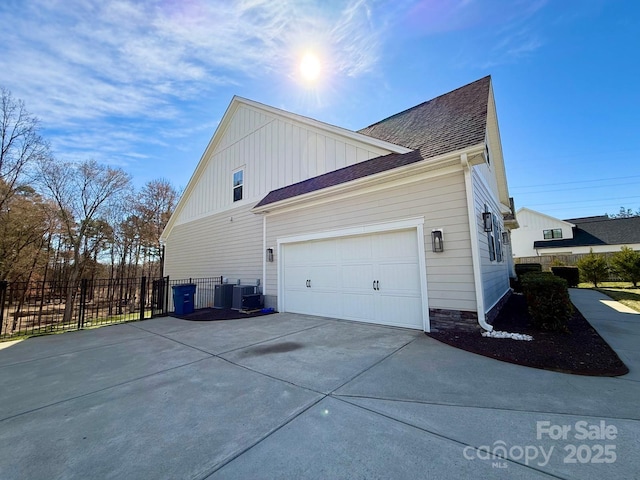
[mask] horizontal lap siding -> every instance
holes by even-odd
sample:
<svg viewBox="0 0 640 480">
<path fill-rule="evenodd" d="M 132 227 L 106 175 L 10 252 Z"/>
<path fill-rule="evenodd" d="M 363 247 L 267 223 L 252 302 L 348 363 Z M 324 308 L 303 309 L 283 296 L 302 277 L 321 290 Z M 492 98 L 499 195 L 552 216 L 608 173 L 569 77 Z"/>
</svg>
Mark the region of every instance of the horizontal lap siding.
<svg viewBox="0 0 640 480">
<path fill-rule="evenodd" d="M 509 266 L 506 256 L 510 250 L 503 248 L 503 262 L 490 261 L 487 233 L 484 231 L 482 223 L 482 213 L 486 204 L 489 210 L 496 215 L 499 223 L 503 226 L 503 221 L 499 206 L 496 199 L 496 194 L 490 191 L 486 183 L 482 181 L 482 177 L 474 167 L 472 175 L 474 199 L 476 226 L 478 230 L 479 246 L 484 296 L 485 309 L 490 309 L 506 293 L 509 288 Z M 502 228 L 504 232 L 504 226 Z"/>
<path fill-rule="evenodd" d="M 165 274 L 173 278 L 188 278 L 220 276 L 252 282 L 262 277 L 262 218 L 250 212 L 250 206 L 227 211 L 223 214 L 214 215 L 185 224 L 175 226 L 166 243 Z"/>
<path fill-rule="evenodd" d="M 463 174 L 461 172 L 407 185 L 391 188 L 282 213 L 267 216 L 267 246 L 275 249 L 278 238 L 301 234 L 314 233 L 362 225 L 393 221 L 411 217 L 425 217 L 424 225 L 427 278 L 430 308 L 466 310 L 474 311 L 476 307 L 465 191 Z M 277 295 L 277 257 L 273 263 L 267 264 L 266 295 Z M 431 252 L 431 230 L 444 228 L 444 253 Z"/>
</svg>

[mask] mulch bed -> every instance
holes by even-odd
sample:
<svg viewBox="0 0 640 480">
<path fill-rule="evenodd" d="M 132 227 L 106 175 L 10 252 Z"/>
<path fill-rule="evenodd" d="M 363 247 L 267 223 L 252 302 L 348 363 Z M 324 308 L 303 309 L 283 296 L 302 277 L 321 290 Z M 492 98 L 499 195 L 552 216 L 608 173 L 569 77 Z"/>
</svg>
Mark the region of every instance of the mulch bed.
<svg viewBox="0 0 640 480">
<path fill-rule="evenodd" d="M 199 309 L 190 314 L 184 315 L 178 315 L 172 314 L 172 316 L 186 320 L 195 321 L 213 321 L 238 319 L 268 315 L 275 312 L 271 311 L 268 312 L 260 310 L 249 313 L 244 313 L 239 310 L 206 308 L 204 309 Z"/>
<path fill-rule="evenodd" d="M 478 354 L 511 363 L 537 368 L 573 374 L 596 376 L 617 376 L 627 374 L 629 370 L 614 351 L 588 322 L 576 308 L 568 324 L 569 333 L 541 331 L 535 328 L 527 311 L 526 302 L 522 294 L 513 294 L 501 311 L 493 324 L 495 330 L 513 333 L 523 333 L 533 336 L 534 341 L 523 341 L 482 337 L 480 333 L 444 331 L 428 333 L 431 337 L 449 345 Z"/>
</svg>

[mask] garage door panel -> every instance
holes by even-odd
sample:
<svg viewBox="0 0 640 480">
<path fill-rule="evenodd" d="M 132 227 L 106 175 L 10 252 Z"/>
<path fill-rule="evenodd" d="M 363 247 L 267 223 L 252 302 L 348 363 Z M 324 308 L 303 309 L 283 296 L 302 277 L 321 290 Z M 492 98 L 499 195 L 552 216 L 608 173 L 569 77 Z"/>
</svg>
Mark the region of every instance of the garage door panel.
<svg viewBox="0 0 640 480">
<path fill-rule="evenodd" d="M 422 307 L 421 298 L 396 296 L 382 296 L 376 297 L 376 310 L 382 324 L 411 328 L 418 328 L 422 329 Z"/>
<path fill-rule="evenodd" d="M 323 263 L 331 263 L 336 261 L 337 255 L 338 241 L 334 238 L 329 240 L 323 240 L 307 242 L 309 248 L 305 250 L 306 261 L 312 261 L 318 264 Z"/>
<path fill-rule="evenodd" d="M 339 277 L 339 267 L 336 265 L 314 265 L 309 267 L 308 279 L 311 281 L 310 284 L 312 289 L 329 289 L 332 291 L 336 291 L 336 281 Z"/>
<path fill-rule="evenodd" d="M 342 265 L 341 274 L 341 280 L 340 285 L 343 292 L 366 292 L 373 291 L 372 283 L 374 278 L 374 270 L 373 266 L 370 262 L 369 264 L 352 264 Z"/>
<path fill-rule="evenodd" d="M 415 230 L 406 230 L 283 245 L 284 310 L 288 311 L 389 325 L 423 329 L 423 312 L 417 234 Z M 310 288 L 306 286 L 310 279 Z"/>
<path fill-rule="evenodd" d="M 341 312 L 341 306 L 339 300 L 337 302 L 335 292 L 326 292 L 312 291 L 309 296 L 307 312 L 316 315 L 340 318 Z"/>
<path fill-rule="evenodd" d="M 342 310 L 342 314 L 341 318 L 352 320 L 365 321 L 371 321 L 371 319 L 375 317 L 375 301 L 373 293 L 364 293 L 360 294 L 354 293 L 343 293 L 341 296 Z"/>
<path fill-rule="evenodd" d="M 353 237 L 348 237 L 340 239 L 340 258 L 343 263 L 360 262 L 364 260 L 372 261 L 373 257 L 373 236 L 355 236 Z"/>
<path fill-rule="evenodd" d="M 307 248 L 304 243 L 293 243 L 287 245 L 285 251 L 285 261 L 287 266 L 305 265 L 308 260 L 307 252 Z"/>
<path fill-rule="evenodd" d="M 302 289 L 306 288 L 306 282 L 308 278 L 308 268 L 305 266 L 289 266 L 286 270 L 284 280 L 285 278 L 285 289 Z"/>
<path fill-rule="evenodd" d="M 414 263 L 403 263 L 385 264 L 379 265 L 379 272 L 380 284 L 380 291 L 387 293 L 395 293 L 405 295 L 420 296 L 419 267 Z"/>
<path fill-rule="evenodd" d="M 417 259 L 417 237 L 415 231 L 401 231 L 397 232 L 390 232 L 376 236 L 374 255 L 377 260 L 383 261 L 392 259 L 395 261 L 405 259 Z"/>
<path fill-rule="evenodd" d="M 294 313 L 309 313 L 309 301 L 311 294 L 306 291 L 297 292 L 293 291 L 289 291 L 286 297 L 286 311 Z"/>
</svg>

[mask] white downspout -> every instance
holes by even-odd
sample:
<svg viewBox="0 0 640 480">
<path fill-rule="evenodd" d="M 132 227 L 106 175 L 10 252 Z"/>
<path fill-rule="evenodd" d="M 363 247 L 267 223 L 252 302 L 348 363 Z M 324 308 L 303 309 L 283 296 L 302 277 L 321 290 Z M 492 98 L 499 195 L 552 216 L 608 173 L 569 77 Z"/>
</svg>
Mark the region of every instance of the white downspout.
<svg viewBox="0 0 640 480">
<path fill-rule="evenodd" d="M 266 255 L 266 226 L 266 215 L 263 214 L 263 245 L 262 252 L 263 266 L 262 273 L 261 290 L 263 295 L 265 294 L 266 282 L 266 270 L 267 266 Z"/>
<path fill-rule="evenodd" d="M 489 332 L 493 330 L 492 326 L 486 322 L 485 316 L 484 293 L 482 282 L 482 275 L 480 257 L 478 231 L 475 210 L 472 179 L 471 174 L 471 167 L 468 162 L 467 153 L 461 154 L 461 161 L 463 168 L 466 189 L 467 205 L 470 233 L 472 259 L 476 297 L 478 320 L 479 325 L 485 330 Z"/>
</svg>

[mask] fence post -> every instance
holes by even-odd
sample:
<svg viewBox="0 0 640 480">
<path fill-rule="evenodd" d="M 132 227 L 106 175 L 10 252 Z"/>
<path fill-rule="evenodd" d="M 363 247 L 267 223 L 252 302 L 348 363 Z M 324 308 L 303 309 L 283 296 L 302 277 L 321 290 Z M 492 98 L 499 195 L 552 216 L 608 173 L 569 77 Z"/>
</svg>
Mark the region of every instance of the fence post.
<svg viewBox="0 0 640 480">
<path fill-rule="evenodd" d="M 168 312 L 169 296 L 169 292 L 170 278 L 171 277 L 168 276 L 164 277 L 164 300 L 163 313 L 165 316 Z"/>
<path fill-rule="evenodd" d="M 140 311 L 139 318 L 140 320 L 144 320 L 145 315 L 146 295 L 147 294 L 146 287 L 146 277 L 142 275 L 141 279 L 140 296 Z"/>
<path fill-rule="evenodd" d="M 81 281 L 80 302 L 79 307 L 78 330 L 82 329 L 84 325 L 85 320 L 86 294 L 87 294 L 88 280 L 83 278 Z"/>
<path fill-rule="evenodd" d="M 0 281 L 0 337 L 2 334 L 2 328 L 4 325 L 4 316 L 5 304 L 6 294 L 8 283 L 7 281 Z"/>
</svg>

